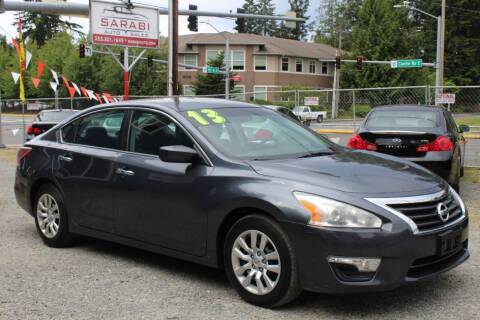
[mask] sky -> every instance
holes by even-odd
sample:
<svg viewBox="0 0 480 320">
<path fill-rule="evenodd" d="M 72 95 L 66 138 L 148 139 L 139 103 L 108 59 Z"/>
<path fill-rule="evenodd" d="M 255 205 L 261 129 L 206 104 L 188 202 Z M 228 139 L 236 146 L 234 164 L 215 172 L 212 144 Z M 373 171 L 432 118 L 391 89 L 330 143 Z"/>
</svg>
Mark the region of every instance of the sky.
<svg viewBox="0 0 480 320">
<path fill-rule="evenodd" d="M 236 12 L 236 9 L 243 5 L 244 0 L 179 0 L 179 9 L 188 9 L 188 4 L 194 4 L 198 6 L 198 10 L 225 12 Z M 235 21 L 230 19 L 226 19 L 207 17 L 199 17 L 199 24 L 198 27 L 200 32 L 208 33 L 215 32 L 209 25 L 201 23 L 203 21 L 207 21 L 212 24 L 221 31 L 234 31 Z M 16 30 L 12 25 L 15 19 L 14 12 L 7 12 L 0 15 L 0 34 L 7 34 L 7 38 L 11 38 L 16 34 Z M 276 14 L 283 14 L 290 9 L 288 0 L 273 0 L 276 7 Z M 140 4 L 142 3 L 167 8 L 168 6 L 168 0 L 134 0 L 131 2 Z M 168 35 L 168 25 L 167 16 L 161 15 L 159 20 L 161 37 Z M 316 11 L 319 5 L 322 0 L 310 0 L 310 4 L 309 13 L 311 21 L 314 21 L 316 17 Z M 187 27 L 187 16 L 180 16 L 179 21 L 179 34 L 186 34 L 191 33 Z M 88 33 L 88 19 L 84 18 L 64 17 L 83 26 L 83 32 Z M 67 0 L 70 2 L 88 3 L 88 0 Z"/>
</svg>

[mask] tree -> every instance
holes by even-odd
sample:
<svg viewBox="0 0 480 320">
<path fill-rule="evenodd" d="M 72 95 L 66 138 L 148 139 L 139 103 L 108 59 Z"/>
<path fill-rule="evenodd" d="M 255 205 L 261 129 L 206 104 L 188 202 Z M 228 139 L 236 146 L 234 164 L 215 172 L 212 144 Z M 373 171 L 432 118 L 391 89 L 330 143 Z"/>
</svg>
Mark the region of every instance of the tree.
<svg viewBox="0 0 480 320">
<path fill-rule="evenodd" d="M 276 34 L 277 30 L 277 24 L 275 20 L 262 20 L 257 20 L 257 26 L 259 34 L 269 36 Z M 275 11 L 275 7 L 271 0 L 259 0 L 257 4 L 258 9 L 257 14 L 264 15 L 274 15 Z"/>
<path fill-rule="evenodd" d="M 245 19 L 245 24 L 244 33 L 257 34 L 259 34 L 259 30 L 256 19 Z M 255 1 L 256 0 L 245 0 L 245 1 L 242 7 L 245 11 L 246 14 L 257 14 L 258 12 L 258 6 Z"/>
<path fill-rule="evenodd" d="M 225 74 L 221 73 L 222 74 L 203 74 L 199 73 L 196 75 L 196 79 L 193 85 L 193 89 L 196 95 L 207 95 L 218 94 L 222 97 L 225 92 Z M 220 68 L 224 68 L 224 52 L 218 54 L 215 58 L 208 60 L 208 66 L 211 66 Z M 230 80 L 230 92 L 234 92 L 234 82 Z M 230 71 L 229 78 L 230 78 L 234 75 Z"/>
<path fill-rule="evenodd" d="M 38 47 L 42 47 L 46 42 L 48 40 L 53 38 L 58 32 L 67 31 L 79 34 L 81 34 L 81 26 L 77 24 L 61 19 L 61 17 L 57 15 L 49 15 L 32 12 L 22 12 L 20 14 L 22 21 L 22 29 L 25 37 L 29 37 Z M 18 21 L 13 24 L 18 26 Z"/>
<path fill-rule="evenodd" d="M 294 29 L 288 29 L 283 21 L 280 24 L 276 36 L 278 37 L 297 40 L 305 40 L 312 27 L 312 23 L 308 23 L 309 16 L 307 16 L 307 12 L 309 7 L 309 0 L 289 0 L 290 10 L 296 12 L 297 18 L 303 18 L 307 20 L 306 22 L 302 23 L 297 23 L 297 27 Z"/>
</svg>

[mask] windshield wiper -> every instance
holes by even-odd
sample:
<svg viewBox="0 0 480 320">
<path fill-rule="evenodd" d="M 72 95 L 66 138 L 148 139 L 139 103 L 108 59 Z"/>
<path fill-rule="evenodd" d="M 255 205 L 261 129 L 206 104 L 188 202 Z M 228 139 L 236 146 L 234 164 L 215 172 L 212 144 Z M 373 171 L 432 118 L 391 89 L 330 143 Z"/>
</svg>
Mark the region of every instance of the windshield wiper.
<svg viewBox="0 0 480 320">
<path fill-rule="evenodd" d="M 305 158 L 321 156 L 330 155 L 334 153 L 335 152 L 329 151 L 323 151 L 321 152 L 309 153 L 305 155 L 298 157 L 299 158 Z"/>
</svg>

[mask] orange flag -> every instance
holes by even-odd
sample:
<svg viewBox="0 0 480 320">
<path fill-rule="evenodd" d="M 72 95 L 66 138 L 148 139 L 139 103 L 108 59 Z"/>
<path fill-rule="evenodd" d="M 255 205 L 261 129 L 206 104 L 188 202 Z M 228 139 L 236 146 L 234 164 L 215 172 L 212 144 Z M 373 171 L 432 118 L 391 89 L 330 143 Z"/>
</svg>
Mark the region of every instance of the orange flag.
<svg viewBox="0 0 480 320">
<path fill-rule="evenodd" d="M 38 89 L 39 84 L 40 80 L 39 78 L 31 77 L 31 79 L 33 83 L 35 88 Z"/>
<path fill-rule="evenodd" d="M 45 63 L 41 60 L 37 60 L 37 78 L 41 78 L 42 75 L 45 67 Z"/>
</svg>

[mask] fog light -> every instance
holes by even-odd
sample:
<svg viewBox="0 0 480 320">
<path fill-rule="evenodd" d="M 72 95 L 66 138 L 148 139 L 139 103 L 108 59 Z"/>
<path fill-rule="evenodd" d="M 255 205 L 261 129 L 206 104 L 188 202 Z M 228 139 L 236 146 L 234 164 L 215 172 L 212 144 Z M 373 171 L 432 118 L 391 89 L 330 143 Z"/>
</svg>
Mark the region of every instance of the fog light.
<svg viewBox="0 0 480 320">
<path fill-rule="evenodd" d="M 376 272 L 381 262 L 381 258 L 371 258 L 351 257 L 342 257 L 328 256 L 328 263 L 343 264 L 355 266 L 359 272 Z"/>
</svg>

